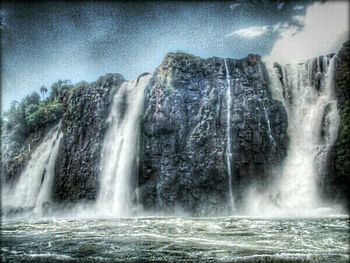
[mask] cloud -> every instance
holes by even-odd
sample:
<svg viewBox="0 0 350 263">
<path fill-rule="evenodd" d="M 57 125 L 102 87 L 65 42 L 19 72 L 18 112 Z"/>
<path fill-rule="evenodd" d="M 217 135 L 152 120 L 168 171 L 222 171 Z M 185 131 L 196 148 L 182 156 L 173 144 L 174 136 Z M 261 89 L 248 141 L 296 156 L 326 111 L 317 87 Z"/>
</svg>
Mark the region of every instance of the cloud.
<svg viewBox="0 0 350 263">
<path fill-rule="evenodd" d="M 0 29 L 2 29 L 8 26 L 7 24 L 6 13 L 4 10 L 0 10 Z"/>
<path fill-rule="evenodd" d="M 230 7 L 231 10 L 233 10 L 237 8 L 242 4 L 239 3 L 234 3 L 236 4 L 231 4 Z"/>
<path fill-rule="evenodd" d="M 292 17 L 292 20 L 299 24 L 304 25 L 305 21 L 305 17 L 301 15 L 296 15 Z"/>
<path fill-rule="evenodd" d="M 233 36 L 238 36 L 246 38 L 253 38 L 261 36 L 267 33 L 269 29 L 269 26 L 250 26 L 252 27 L 243 28 L 235 31 L 226 35 L 226 37 Z"/>
<path fill-rule="evenodd" d="M 306 9 L 306 13 L 303 19 L 299 16 L 295 16 L 293 19 L 304 24 L 301 30 L 294 26 L 283 23 L 274 25 L 273 30 L 279 34 L 279 38 L 274 45 L 270 54 L 264 60 L 269 63 L 276 61 L 283 64 L 288 63 L 296 63 L 306 61 L 307 59 L 326 54 L 337 52 L 341 46 L 343 42 L 349 39 L 349 3 L 345 1 L 333 1 L 320 4 L 322 3 L 316 3 L 310 6 Z"/>
<path fill-rule="evenodd" d="M 265 34 L 277 33 L 280 36 L 284 37 L 293 35 L 300 31 L 300 27 L 303 23 L 303 17 L 301 16 L 295 16 L 291 19 L 295 21 L 297 25 L 293 24 L 291 24 L 288 22 L 279 22 L 273 25 L 255 26 L 240 29 L 226 35 L 226 37 L 233 36 L 237 36 L 245 38 L 252 38 L 259 37 Z"/>
<path fill-rule="evenodd" d="M 277 4 L 278 11 L 279 10 L 281 10 L 283 8 L 284 4 L 284 2 L 281 2 Z"/>
<path fill-rule="evenodd" d="M 288 22 L 283 22 L 285 23 L 280 22 L 278 23 L 277 23 L 271 27 L 271 31 L 274 33 L 276 33 L 280 36 L 278 37 L 289 37 L 295 35 L 299 30 L 300 32 L 300 26 L 294 25 L 294 24 L 292 25 Z"/>
<path fill-rule="evenodd" d="M 298 5 L 294 6 L 295 7 L 292 9 L 297 10 L 299 11 L 304 9 L 304 6 L 302 5 Z"/>
</svg>

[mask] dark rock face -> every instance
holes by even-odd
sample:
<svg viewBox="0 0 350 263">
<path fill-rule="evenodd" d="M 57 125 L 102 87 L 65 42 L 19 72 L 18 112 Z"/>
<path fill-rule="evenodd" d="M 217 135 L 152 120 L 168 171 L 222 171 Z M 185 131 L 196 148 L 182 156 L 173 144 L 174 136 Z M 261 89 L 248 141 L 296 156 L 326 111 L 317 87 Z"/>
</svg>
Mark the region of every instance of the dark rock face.
<svg viewBox="0 0 350 263">
<path fill-rule="evenodd" d="M 63 101 L 63 113 L 62 128 L 64 135 L 61 141 L 57 160 L 55 166 L 55 174 L 53 194 L 54 201 L 66 201 L 91 200 L 95 199 L 98 188 L 98 180 L 100 155 L 101 147 L 106 126 L 105 121 L 108 114 L 113 92 L 119 88 L 124 79 L 120 74 L 108 74 L 92 84 L 82 83 L 64 96 Z"/>
<path fill-rule="evenodd" d="M 145 209 L 171 212 L 178 208 L 196 214 L 203 214 L 221 212 L 228 204 L 229 174 L 226 162 L 227 147 L 231 147 L 232 186 L 236 204 L 240 202 L 245 186 L 254 182 L 262 186 L 268 182 L 267 177 L 269 167 L 278 165 L 284 159 L 288 142 L 286 113 L 281 103 L 272 99 L 268 86 L 268 80 L 265 68 L 258 55 L 252 55 L 240 60 L 226 59 L 230 79 L 228 83 L 224 60 L 220 58 L 203 59 L 182 53 L 169 53 L 155 73 L 146 95 L 143 128 L 143 150 L 139 180 L 140 200 Z M 231 106 L 228 106 L 228 88 L 231 88 Z M 228 145 L 227 134 L 231 134 L 231 145 Z M 226 130 L 229 122 L 230 133 Z M 226 119 L 230 110 L 230 120 Z"/>
<path fill-rule="evenodd" d="M 327 170 L 327 174 L 323 186 L 323 190 L 326 196 L 331 199 L 337 201 L 348 201 L 350 197 L 349 184 L 350 186 L 350 73 L 350 41 L 347 41 L 338 53 L 335 62 L 335 90 L 337 98 L 337 105 L 340 117 L 340 120 L 337 139 L 330 154 L 329 162 L 329 166 Z"/>
</svg>

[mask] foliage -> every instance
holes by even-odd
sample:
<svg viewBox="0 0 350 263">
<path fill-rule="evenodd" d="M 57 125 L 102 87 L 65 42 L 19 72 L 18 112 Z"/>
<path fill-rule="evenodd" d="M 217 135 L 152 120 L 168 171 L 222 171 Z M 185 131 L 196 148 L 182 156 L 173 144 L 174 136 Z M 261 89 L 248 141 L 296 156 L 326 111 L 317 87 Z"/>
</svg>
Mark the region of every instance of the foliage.
<svg viewBox="0 0 350 263">
<path fill-rule="evenodd" d="M 62 97 L 63 97 L 64 93 L 73 88 L 74 85 L 68 80 L 63 80 L 65 81 L 59 80 L 58 81 L 52 84 L 49 99 L 50 100 L 52 101 L 57 100 L 61 101 Z"/>
<path fill-rule="evenodd" d="M 45 104 L 41 104 L 36 110 L 26 116 L 26 121 L 30 132 L 34 132 L 38 130 L 46 127 L 46 125 L 54 122 L 59 119 L 62 115 L 62 104 L 56 101 L 54 101 Z"/>
<path fill-rule="evenodd" d="M 47 93 L 48 90 L 47 90 L 46 86 L 43 85 L 40 89 L 40 91 L 42 94 L 43 96 L 43 100 L 44 98 L 44 94 Z"/>
<path fill-rule="evenodd" d="M 199 57 L 195 56 L 194 55 L 183 52 L 179 52 L 181 51 L 177 52 L 174 52 L 176 53 L 171 52 L 167 54 L 166 58 L 168 59 L 172 58 L 170 59 L 181 60 L 188 60 L 199 59 Z"/>
<path fill-rule="evenodd" d="M 31 135 L 41 130 L 58 121 L 62 116 L 62 95 L 74 86 L 67 80 L 63 81 L 59 80 L 51 86 L 50 96 L 46 99 L 40 100 L 40 96 L 37 92 L 33 92 L 32 94 L 25 97 L 21 102 L 15 101 L 12 102 L 8 111 L 4 112 L 2 122 L 2 136 L 3 142 L 6 146 L 5 149 L 11 150 L 12 154 L 18 152 L 25 143 L 26 139 Z M 43 95 L 47 92 L 47 88 L 43 85 L 39 90 Z"/>
<path fill-rule="evenodd" d="M 80 81 L 82 82 L 79 82 L 74 85 L 73 90 L 75 90 L 75 91 L 89 86 L 89 83 L 85 81 Z"/>
</svg>

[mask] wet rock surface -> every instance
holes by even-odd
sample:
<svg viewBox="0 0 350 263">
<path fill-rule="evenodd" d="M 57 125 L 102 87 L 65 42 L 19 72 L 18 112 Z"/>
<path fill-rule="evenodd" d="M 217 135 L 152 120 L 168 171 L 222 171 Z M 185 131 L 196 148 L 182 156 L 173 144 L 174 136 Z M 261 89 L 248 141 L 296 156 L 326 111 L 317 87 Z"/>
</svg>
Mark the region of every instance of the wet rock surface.
<svg viewBox="0 0 350 263">
<path fill-rule="evenodd" d="M 57 160 L 55 166 L 55 175 L 53 191 L 53 197 L 54 201 L 67 201 L 90 200 L 95 199 L 98 188 L 98 182 L 100 154 L 101 149 L 106 126 L 106 119 L 108 115 L 111 103 L 112 95 L 120 86 L 124 79 L 120 74 L 110 74 L 100 77 L 94 84 L 82 83 L 69 92 L 63 100 L 63 113 L 62 128 L 64 135 L 61 141 Z"/>
<path fill-rule="evenodd" d="M 221 212 L 228 205 L 228 167 L 226 161 L 227 147 L 231 147 L 232 186 L 236 204 L 240 202 L 243 190 L 248 184 L 255 183 L 261 187 L 268 183 L 267 173 L 270 167 L 279 165 L 284 159 L 288 142 L 287 131 L 287 117 L 282 103 L 273 99 L 268 88 L 268 79 L 264 64 L 260 61 L 260 55 L 251 55 L 241 60 L 227 59 L 228 76 L 225 67 L 224 58 L 215 58 L 203 59 L 182 53 L 169 53 L 155 73 L 145 98 L 145 110 L 143 124 L 143 146 L 139 179 L 139 199 L 145 209 L 171 211 L 178 209 L 197 214 Z M 227 127 L 229 122 L 232 145 L 228 145 Z M 228 103 L 228 88 L 231 89 L 231 107 Z M 230 120 L 226 119 L 230 110 Z"/>
<path fill-rule="evenodd" d="M 350 186 L 350 73 L 350 41 L 347 41 L 338 53 L 335 62 L 335 91 L 337 99 L 337 105 L 340 117 L 337 139 L 334 144 L 333 148 L 330 155 L 326 176 L 324 179 L 323 190 L 327 197 L 335 201 L 348 201 L 350 197 L 349 184 Z"/>
</svg>

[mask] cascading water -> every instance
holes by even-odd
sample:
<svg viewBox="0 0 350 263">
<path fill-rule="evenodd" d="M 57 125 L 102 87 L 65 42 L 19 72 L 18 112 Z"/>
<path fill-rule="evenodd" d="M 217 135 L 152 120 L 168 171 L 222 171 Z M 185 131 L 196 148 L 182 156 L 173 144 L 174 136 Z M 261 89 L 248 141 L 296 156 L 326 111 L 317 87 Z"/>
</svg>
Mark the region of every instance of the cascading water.
<svg viewBox="0 0 350 263">
<path fill-rule="evenodd" d="M 43 204 L 47 201 L 49 201 L 51 192 L 54 175 L 54 167 L 59 147 L 59 143 L 62 137 L 62 133 L 60 130 L 60 123 L 59 125 L 51 129 L 45 137 L 40 145 L 35 149 L 31 155 L 27 165 L 21 174 L 17 183 L 11 188 L 4 189 L 2 199 L 4 208 L 8 207 L 28 209 L 34 209 L 34 213 L 41 213 Z"/>
<path fill-rule="evenodd" d="M 287 111 L 289 124 L 288 131 L 290 142 L 287 156 L 280 181 L 278 185 L 279 191 L 277 198 L 279 206 L 286 209 L 291 208 L 308 209 L 316 208 L 322 205 L 318 191 L 318 187 L 320 172 L 325 166 L 325 157 L 329 149 L 333 144 L 336 138 L 339 121 L 339 117 L 333 92 L 334 80 L 334 58 L 324 57 L 322 63 L 317 58 L 315 66 L 315 60 L 309 60 L 307 63 L 288 65 L 282 68 L 282 76 L 273 73 L 274 93 L 278 99 L 281 99 Z"/>
<path fill-rule="evenodd" d="M 276 148 L 276 144 L 274 139 L 273 136 L 271 128 L 271 126 L 267 111 L 265 106 L 263 106 L 264 114 L 265 119 L 268 127 L 268 133 L 270 141 L 271 145 L 272 144 L 274 150 Z"/>
<path fill-rule="evenodd" d="M 146 75 L 141 77 L 136 81 L 124 82 L 114 96 L 111 111 L 107 121 L 108 127 L 103 144 L 101 162 L 101 167 L 100 188 L 96 204 L 98 211 L 108 215 L 119 217 L 124 217 L 130 215 L 132 207 L 132 197 L 133 193 L 132 186 L 132 175 L 135 171 L 136 164 L 138 156 L 138 143 L 140 130 L 139 121 L 141 115 L 144 97 L 144 91 L 149 82 L 151 75 Z"/>
<path fill-rule="evenodd" d="M 228 183 L 229 199 L 231 211 L 235 208 L 234 201 L 232 185 L 232 169 L 231 165 L 232 155 L 231 131 L 231 109 L 232 103 L 231 86 L 231 82 L 230 73 L 228 68 L 226 59 L 224 59 L 225 69 L 226 71 L 227 89 L 226 97 L 227 101 L 227 116 L 226 123 L 227 128 L 226 132 L 227 136 L 226 160 L 228 173 Z"/>
<path fill-rule="evenodd" d="M 37 198 L 34 212 L 38 214 L 42 214 L 42 207 L 44 203 L 50 200 L 50 197 L 54 179 L 55 162 L 59 151 L 59 146 L 62 136 L 63 138 L 63 134 L 64 133 L 60 132 L 54 137 L 56 138 L 53 143 L 52 150 L 50 154 L 49 160 L 45 168 L 45 176 L 42 182 L 42 186 L 41 187 Z"/>
</svg>

